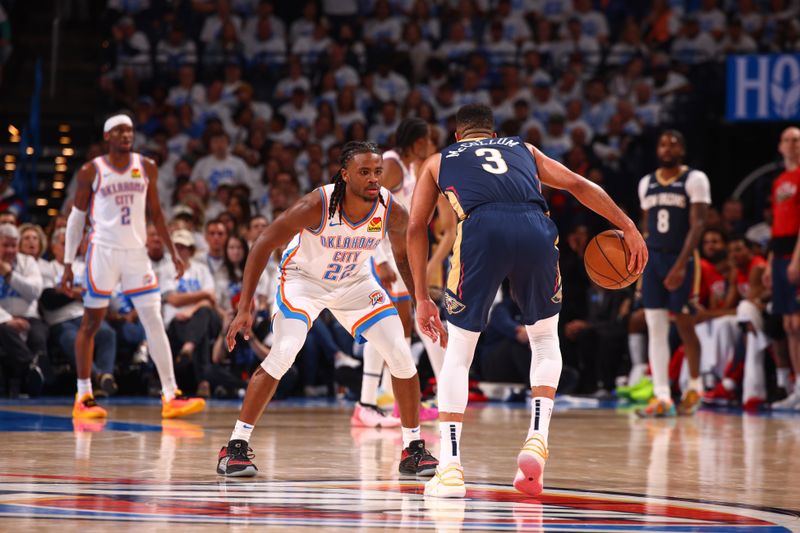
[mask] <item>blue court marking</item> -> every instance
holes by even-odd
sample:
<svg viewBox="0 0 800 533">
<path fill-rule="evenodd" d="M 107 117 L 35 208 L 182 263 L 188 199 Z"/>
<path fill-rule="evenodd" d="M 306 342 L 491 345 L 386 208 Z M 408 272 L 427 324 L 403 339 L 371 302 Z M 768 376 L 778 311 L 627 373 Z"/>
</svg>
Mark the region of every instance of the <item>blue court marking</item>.
<svg viewBox="0 0 800 533">
<path fill-rule="evenodd" d="M 0 431 L 9 432 L 70 432 L 74 430 L 72 417 L 40 414 L 39 413 L 19 412 L 0 410 Z M 103 427 L 104 431 L 160 432 L 163 428 L 159 425 L 108 421 Z"/>
</svg>

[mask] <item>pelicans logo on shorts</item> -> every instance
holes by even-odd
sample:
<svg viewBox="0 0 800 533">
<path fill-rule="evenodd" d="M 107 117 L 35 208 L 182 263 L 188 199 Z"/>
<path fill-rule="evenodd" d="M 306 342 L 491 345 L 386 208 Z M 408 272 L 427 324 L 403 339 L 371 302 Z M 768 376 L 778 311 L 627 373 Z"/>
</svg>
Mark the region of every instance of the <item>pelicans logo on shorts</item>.
<svg viewBox="0 0 800 533">
<path fill-rule="evenodd" d="M 131 171 L 131 177 L 134 178 L 141 178 L 142 176 L 141 171 L 137 168 L 133 168 Z"/>
<path fill-rule="evenodd" d="M 375 307 L 377 305 L 382 304 L 385 300 L 385 296 L 383 291 L 377 291 L 377 290 L 372 292 L 369 296 L 371 302 L 371 306 Z"/>
<path fill-rule="evenodd" d="M 445 306 L 449 314 L 454 315 L 463 312 L 467 307 L 448 293 L 445 293 Z"/>
<path fill-rule="evenodd" d="M 382 232 L 382 217 L 375 217 L 369 221 L 367 231 L 370 232 Z"/>
</svg>

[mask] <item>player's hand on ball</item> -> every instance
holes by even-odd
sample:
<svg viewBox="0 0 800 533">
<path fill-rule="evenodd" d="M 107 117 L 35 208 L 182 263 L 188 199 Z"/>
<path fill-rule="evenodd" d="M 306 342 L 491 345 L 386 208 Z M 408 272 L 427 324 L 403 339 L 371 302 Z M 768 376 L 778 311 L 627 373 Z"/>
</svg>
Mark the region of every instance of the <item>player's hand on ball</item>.
<svg viewBox="0 0 800 533">
<path fill-rule="evenodd" d="M 630 256 L 627 268 L 629 273 L 633 273 L 639 275 L 643 272 L 648 260 L 648 252 L 646 244 L 641 234 L 636 228 L 623 231 L 623 238 L 630 252 Z"/>
<path fill-rule="evenodd" d="M 417 301 L 416 315 L 416 319 L 423 333 L 434 341 L 439 343 L 444 349 L 447 345 L 447 332 L 439 317 L 439 310 L 435 303 L 429 299 Z"/>
<path fill-rule="evenodd" d="M 60 292 L 66 294 L 70 294 L 73 287 L 73 273 L 72 269 L 71 264 L 65 264 L 61 282 L 60 287 Z"/>
<path fill-rule="evenodd" d="M 254 320 L 252 312 L 248 309 L 247 311 L 243 311 L 240 309 L 229 326 L 226 337 L 226 342 L 228 347 L 228 351 L 233 351 L 236 344 L 236 335 L 241 332 L 243 335 L 245 340 L 249 340 Z"/>
<path fill-rule="evenodd" d="M 181 278 L 183 276 L 185 269 L 185 265 L 182 259 L 176 254 L 172 256 L 173 263 L 176 271 L 176 280 Z"/>
</svg>

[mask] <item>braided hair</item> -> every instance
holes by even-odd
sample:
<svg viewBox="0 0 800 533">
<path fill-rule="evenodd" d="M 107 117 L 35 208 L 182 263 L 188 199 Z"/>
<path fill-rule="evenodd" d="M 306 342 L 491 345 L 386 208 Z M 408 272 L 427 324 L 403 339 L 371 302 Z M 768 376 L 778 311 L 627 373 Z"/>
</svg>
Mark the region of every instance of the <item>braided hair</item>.
<svg viewBox="0 0 800 533">
<path fill-rule="evenodd" d="M 397 128 L 395 138 L 395 144 L 401 151 L 405 151 L 421 138 L 429 136 L 429 127 L 426 121 L 417 117 L 404 119 Z"/>
<path fill-rule="evenodd" d="M 363 153 L 372 153 L 380 155 L 381 153 L 376 144 L 370 142 L 354 141 L 350 141 L 345 144 L 343 148 L 339 159 L 340 165 L 339 171 L 333 176 L 332 181 L 334 188 L 330 196 L 330 200 L 328 208 L 329 218 L 333 218 L 337 211 L 339 212 L 339 220 L 341 221 L 346 187 L 346 183 L 342 175 L 342 171 L 352 158 Z M 379 193 L 378 198 L 381 204 L 385 206 L 384 198 Z"/>
</svg>

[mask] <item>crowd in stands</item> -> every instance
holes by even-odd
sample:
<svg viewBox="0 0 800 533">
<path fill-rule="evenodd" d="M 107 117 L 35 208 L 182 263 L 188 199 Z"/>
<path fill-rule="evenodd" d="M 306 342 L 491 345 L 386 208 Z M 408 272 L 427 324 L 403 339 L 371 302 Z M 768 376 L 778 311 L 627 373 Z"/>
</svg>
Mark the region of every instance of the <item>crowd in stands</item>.
<svg viewBox="0 0 800 533">
<path fill-rule="evenodd" d="M 147 248 L 161 282 L 166 322 L 182 390 L 203 395 L 235 396 L 243 387 L 248 374 L 269 351 L 269 324 L 274 300 L 279 252 L 273 257 L 257 290 L 260 320 L 250 337 L 229 354 L 220 337 L 232 317 L 249 248 L 260 231 L 304 194 L 325 183 L 337 172 L 340 148 L 347 140 L 369 140 L 390 148 L 400 119 L 415 116 L 430 122 L 433 142 L 440 148 L 452 141 L 454 113 L 464 103 L 485 102 L 494 109 L 499 135 L 517 135 L 609 191 L 635 213 L 636 181 L 654 168 L 654 137 L 663 127 L 679 125 L 709 72 L 717 72 L 727 53 L 800 50 L 799 0 L 594 0 L 329 0 L 304 2 L 296 18 L 283 18 L 277 2 L 260 0 L 108 1 L 106 55 L 98 81 L 105 97 L 103 111 L 129 110 L 136 126 L 135 149 L 153 159 L 159 167 L 158 189 L 177 249 L 190 268 L 178 281 L 156 231 L 149 231 Z M 0 216 L 0 238 L 4 240 L 0 276 L 13 264 L 11 281 L 0 279 L 0 336 L 15 339 L 15 350 L 0 350 L 12 361 L 15 392 L 39 388 L 74 357 L 72 345 L 81 310 L 79 291 L 69 296 L 55 291 L 62 269 L 64 216 L 55 217 L 47 229 L 20 224 L 12 212 Z M 639 379 L 643 358 L 630 352 L 643 349 L 644 322 L 636 310 L 634 290 L 607 292 L 588 282 L 581 257 L 590 236 L 603 227 L 569 196 L 548 189 L 551 212 L 562 233 L 564 391 L 605 396 L 624 378 Z M 770 219 L 746 221 L 739 202 L 731 200 L 710 211 L 707 236 L 715 235 L 722 244 L 702 251 L 721 276 L 707 283 L 706 320 L 732 313 L 747 293 L 740 279 L 755 256 L 764 255 Z M 147 370 L 143 330 L 127 297 L 115 294 L 107 321 L 97 338 L 94 373 L 102 391 L 156 389 Z M 344 370 L 357 367 L 358 347 L 329 314 L 317 319 L 297 363 L 282 385 L 281 394 L 331 394 L 351 385 Z M 476 378 L 514 382 L 526 379 L 530 355 L 518 311 L 508 298 L 499 297 L 473 369 Z M 716 359 L 708 385 L 711 390 L 727 375 Z M 87 149 L 87 159 L 103 154 L 100 142 Z"/>
</svg>

